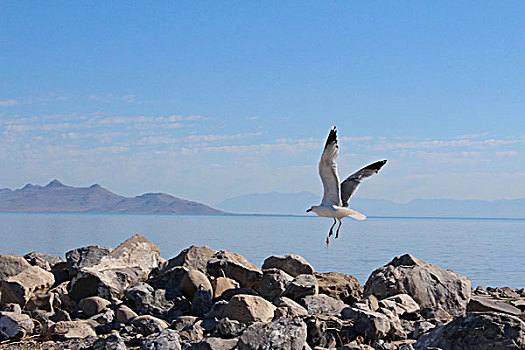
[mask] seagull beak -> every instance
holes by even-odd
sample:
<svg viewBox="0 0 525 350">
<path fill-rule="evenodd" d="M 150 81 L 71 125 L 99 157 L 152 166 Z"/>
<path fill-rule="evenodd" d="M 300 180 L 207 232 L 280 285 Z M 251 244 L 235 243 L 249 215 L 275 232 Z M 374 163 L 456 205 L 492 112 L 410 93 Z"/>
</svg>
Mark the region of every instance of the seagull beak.
<svg viewBox="0 0 525 350">
<path fill-rule="evenodd" d="M 312 209 L 307 209 L 306 211 L 307 213 L 312 211 Z"/>
</svg>

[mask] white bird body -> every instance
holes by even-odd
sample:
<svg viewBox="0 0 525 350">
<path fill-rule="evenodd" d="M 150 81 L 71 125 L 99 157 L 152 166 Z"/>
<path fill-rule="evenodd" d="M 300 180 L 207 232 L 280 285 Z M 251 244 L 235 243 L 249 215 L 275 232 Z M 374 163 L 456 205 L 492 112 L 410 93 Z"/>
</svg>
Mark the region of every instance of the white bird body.
<svg viewBox="0 0 525 350">
<path fill-rule="evenodd" d="M 337 132 L 334 125 L 329 133 L 319 164 L 319 172 L 323 185 L 324 192 L 321 204 L 316 206 L 312 206 L 307 212 L 313 211 L 319 216 L 323 217 L 334 218 L 334 223 L 330 229 L 327 239 L 327 243 L 329 243 L 329 237 L 333 234 L 333 229 L 338 219 L 339 223 L 336 234 L 337 239 L 342 222 L 341 219 L 348 216 L 358 220 L 365 220 L 366 216 L 349 208 L 349 201 L 361 183 L 363 179 L 375 175 L 388 160 L 384 160 L 378 161 L 363 168 L 346 178 L 342 183 L 340 183 L 335 160 L 339 154 L 339 150 L 337 142 Z"/>
</svg>

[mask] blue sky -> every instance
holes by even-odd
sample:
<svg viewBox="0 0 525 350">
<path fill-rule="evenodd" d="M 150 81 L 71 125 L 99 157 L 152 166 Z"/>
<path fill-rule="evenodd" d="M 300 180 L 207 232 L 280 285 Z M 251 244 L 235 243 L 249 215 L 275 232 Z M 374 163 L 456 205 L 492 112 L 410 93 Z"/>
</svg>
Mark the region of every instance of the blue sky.
<svg viewBox="0 0 525 350">
<path fill-rule="evenodd" d="M 525 25 L 525 3 L 518 1 L 496 2 L 311 2 L 307 1 L 225 2 L 68 2 L 0 1 L 0 187 L 18 188 L 29 182 L 44 184 L 56 177 L 70 185 L 89 185 L 95 182 L 126 196 L 156 190 L 212 204 L 230 197 L 257 192 L 322 192 L 316 168 L 325 137 L 333 124 L 338 126 L 341 151 L 338 161 L 341 178 L 374 160 L 388 158 L 390 163 L 357 194 L 364 197 L 405 201 L 415 198 L 525 198 Z"/>
</svg>

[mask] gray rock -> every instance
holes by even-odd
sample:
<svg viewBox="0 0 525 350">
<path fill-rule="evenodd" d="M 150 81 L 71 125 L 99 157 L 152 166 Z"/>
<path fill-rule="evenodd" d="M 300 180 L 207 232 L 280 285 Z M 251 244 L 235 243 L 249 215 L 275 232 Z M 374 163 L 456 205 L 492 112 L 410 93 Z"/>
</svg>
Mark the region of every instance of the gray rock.
<svg viewBox="0 0 525 350">
<path fill-rule="evenodd" d="M 153 334 L 147 337 L 144 342 L 140 349 L 143 350 L 181 350 L 181 339 L 178 333 L 174 330 L 170 329 L 166 329 L 158 334 Z"/>
<path fill-rule="evenodd" d="M 83 247 L 69 251 L 65 253 L 68 269 L 71 277 L 75 275 L 81 268 L 88 267 L 98 264 L 103 257 L 110 255 L 113 250 L 112 248 L 104 247 L 96 245 L 91 246 Z"/>
<path fill-rule="evenodd" d="M 353 320 L 357 333 L 376 340 L 384 338 L 390 332 L 390 322 L 386 315 L 377 312 L 367 311 L 354 308 L 346 308 L 342 310 L 341 315 L 343 319 L 348 319 Z"/>
<path fill-rule="evenodd" d="M 319 293 L 324 294 L 343 301 L 345 303 L 350 305 L 362 299 L 363 293 L 363 289 L 357 279 L 353 276 L 336 272 L 328 272 L 326 273 L 314 273 L 314 275 L 318 281 Z"/>
<path fill-rule="evenodd" d="M 306 308 L 289 298 L 283 296 L 276 298 L 272 303 L 279 308 L 285 308 L 287 311 L 281 317 L 293 318 L 297 316 L 305 316 L 309 314 Z"/>
<path fill-rule="evenodd" d="M 422 335 L 428 332 L 436 327 L 437 326 L 427 321 L 419 321 L 415 323 L 415 325 L 414 330 L 412 335 L 414 339 L 417 339 Z"/>
<path fill-rule="evenodd" d="M 204 273 L 198 270 L 189 270 L 182 278 L 180 285 L 180 289 L 183 294 L 188 300 L 192 300 L 194 295 L 199 287 L 199 286 L 203 286 L 203 288 L 211 293 L 213 293 L 212 285 Z"/>
<path fill-rule="evenodd" d="M 121 244 L 108 255 L 102 256 L 97 264 L 81 268 L 71 282 L 70 287 L 70 294 L 73 299 L 78 300 L 95 295 L 108 299 L 120 297 L 127 288 L 141 281 L 146 280 L 150 272 L 159 265 L 159 251 L 158 247 L 138 233 Z"/>
<path fill-rule="evenodd" d="M 290 298 L 295 301 L 300 302 L 301 299 L 309 295 L 318 295 L 318 288 L 317 279 L 312 275 L 303 274 L 297 276 L 290 282 L 283 295 Z"/>
<path fill-rule="evenodd" d="M 312 266 L 302 257 L 298 255 L 293 254 L 291 255 L 276 255 L 268 257 L 264 262 L 262 268 L 265 269 L 276 268 L 282 270 L 288 274 L 293 277 L 303 274 L 313 274 L 314 270 Z"/>
<path fill-rule="evenodd" d="M 90 317 L 100 313 L 107 307 L 112 303 L 107 300 L 97 296 L 92 297 L 88 297 L 81 300 L 78 305 L 83 312 L 87 317 Z"/>
<path fill-rule="evenodd" d="M 223 300 L 228 301 L 233 297 L 237 295 L 248 295 L 259 296 L 259 294 L 254 290 L 250 288 L 237 288 L 233 289 L 229 289 L 223 292 L 221 295 L 220 299 Z"/>
<path fill-rule="evenodd" d="M 276 321 L 268 323 L 256 323 L 248 327 L 242 334 L 237 345 L 239 350 L 262 350 L 266 349 L 279 350 L 302 350 L 306 343 L 307 333 L 307 328 L 305 323 L 298 319 L 293 320 L 285 319 L 281 319 Z"/>
<path fill-rule="evenodd" d="M 194 295 L 192 302 L 191 309 L 193 314 L 197 316 L 204 316 L 211 308 L 212 304 L 212 298 L 211 291 L 202 285 L 200 285 L 197 290 L 197 291 Z"/>
<path fill-rule="evenodd" d="M 55 323 L 51 325 L 48 331 L 48 336 L 55 340 L 62 340 L 79 338 L 96 337 L 96 333 L 92 325 L 88 321 L 80 320 L 74 321 L 62 321 Z"/>
<path fill-rule="evenodd" d="M 34 324 L 30 317 L 27 315 L 14 312 L 10 313 L 5 311 L 0 317 L 0 330 L 4 333 L 7 338 L 22 338 L 26 336 L 31 334 L 34 328 Z"/>
<path fill-rule="evenodd" d="M 130 322 L 133 318 L 138 316 L 138 314 L 132 310 L 132 309 L 127 306 L 123 304 L 122 304 L 117 307 L 117 308 L 115 312 L 116 319 L 122 323 L 126 323 Z"/>
<path fill-rule="evenodd" d="M 412 313 L 417 312 L 420 310 L 419 306 L 410 295 L 406 294 L 398 294 L 393 296 L 383 299 L 378 303 L 379 307 L 387 309 L 393 311 L 398 317 L 406 313 Z"/>
<path fill-rule="evenodd" d="M 3 280 L 9 277 L 17 275 L 31 266 L 23 257 L 18 255 L 12 254 L 7 254 L 3 255 L 0 255 L 0 280 Z"/>
<path fill-rule="evenodd" d="M 279 269 L 272 268 L 263 270 L 263 276 L 261 280 L 257 282 L 254 286 L 254 290 L 258 292 L 260 296 L 270 301 L 272 301 L 283 293 L 288 285 L 294 278 L 285 272 Z"/>
<path fill-rule="evenodd" d="M 8 314 L 9 315 L 13 313 L 17 315 L 20 315 L 22 312 L 22 310 L 19 304 L 13 303 L 8 303 L 3 305 L 2 305 L 0 309 L 0 315 Z"/>
<path fill-rule="evenodd" d="M 214 298 L 220 298 L 225 291 L 232 289 L 236 289 L 240 287 L 239 283 L 232 279 L 224 277 L 216 277 L 211 283 L 213 290 L 214 294 Z"/>
<path fill-rule="evenodd" d="M 401 293 L 410 295 L 422 308 L 440 306 L 453 316 L 461 315 L 465 313 L 467 304 L 471 296 L 470 282 L 467 278 L 449 270 L 444 270 L 435 265 L 420 261 L 410 255 L 407 254 L 402 256 L 394 258 L 389 264 L 375 270 L 371 275 L 365 285 L 364 292 L 365 297 L 372 294 L 381 299 Z"/>
<path fill-rule="evenodd" d="M 227 251 L 219 251 L 207 262 L 207 271 L 211 276 L 220 277 L 228 277 L 240 283 L 241 287 L 248 288 L 252 287 L 254 283 L 261 279 L 263 274 L 261 270 L 240 255 Z"/>
<path fill-rule="evenodd" d="M 225 339 L 214 337 L 209 337 L 202 340 L 198 342 L 191 343 L 187 349 L 190 350 L 231 350 L 236 348 L 238 341 L 237 339 Z"/>
<path fill-rule="evenodd" d="M 180 331 L 189 327 L 193 326 L 198 321 L 198 317 L 194 316 L 180 316 L 174 320 L 170 326 L 170 328 L 175 330 Z"/>
<path fill-rule="evenodd" d="M 348 305 L 344 304 L 342 301 L 323 294 L 317 295 L 309 295 L 303 298 L 303 303 L 308 311 L 309 314 L 340 314 L 343 308 L 348 307 Z"/>
<path fill-rule="evenodd" d="M 227 317 L 222 319 L 218 322 L 217 328 L 217 332 L 224 338 L 231 338 L 239 336 L 245 328 L 245 325 L 235 320 L 231 320 Z"/>
<path fill-rule="evenodd" d="M 439 325 L 446 323 L 453 319 L 453 317 L 447 312 L 440 307 L 438 305 L 437 307 L 423 308 L 420 313 L 422 317 L 432 323 Z"/>
<path fill-rule="evenodd" d="M 166 294 L 168 298 L 174 298 L 183 294 L 180 290 L 180 285 L 183 278 L 189 270 L 185 267 L 179 267 L 178 266 L 168 269 L 164 269 L 156 276 L 147 280 L 147 283 L 156 289 L 162 289 L 166 290 Z"/>
<path fill-rule="evenodd" d="M 139 283 L 128 289 L 124 293 L 130 307 L 139 314 L 147 314 L 166 319 L 171 320 L 189 311 L 190 307 L 188 301 L 181 295 L 178 297 L 172 299 L 168 299 L 166 290 L 162 289 L 154 289 L 149 284 L 143 283 Z"/>
<path fill-rule="evenodd" d="M 219 300 L 212 305 L 210 309 L 204 316 L 205 318 L 210 319 L 216 318 L 217 319 L 222 319 L 225 315 L 226 306 L 228 305 L 228 302 L 223 300 Z"/>
<path fill-rule="evenodd" d="M 243 323 L 258 322 L 270 322 L 273 318 L 276 307 L 272 304 L 261 297 L 248 295 L 235 295 L 230 301 L 226 307 L 225 312 L 225 316 L 233 320 L 236 320 Z"/>
<path fill-rule="evenodd" d="M 100 338 L 94 342 L 93 346 L 93 350 L 126 350 L 127 348 L 124 341 L 121 336 L 117 333 L 118 334 L 112 334 L 105 338 Z"/>
<path fill-rule="evenodd" d="M 42 291 L 46 291 L 54 285 L 54 278 L 53 274 L 37 266 L 31 266 L 14 276 L 8 277 L 0 281 L 0 285 L 2 304 L 9 303 L 17 303 L 23 306 L 32 298 L 35 292 Z"/>
<path fill-rule="evenodd" d="M 183 250 L 175 257 L 169 260 L 166 265 L 163 269 L 170 269 L 176 266 L 180 266 L 185 267 L 190 270 L 195 269 L 207 274 L 207 263 L 217 251 L 205 246 L 200 247 L 193 245 Z"/>
<path fill-rule="evenodd" d="M 113 310 L 109 309 L 104 309 L 104 310 L 97 314 L 89 318 L 89 320 L 91 320 L 99 324 L 99 325 L 103 325 L 111 323 L 115 318 L 115 313 Z"/>
<path fill-rule="evenodd" d="M 54 306 L 53 308 L 55 294 L 44 291 L 37 291 L 33 293 L 30 299 L 25 306 L 25 310 L 30 311 L 41 310 L 49 312 L 54 312 Z"/>
<path fill-rule="evenodd" d="M 473 297 L 469 302 L 467 306 L 467 312 L 500 312 L 520 317 L 521 313 L 521 310 L 511 305 L 481 297 Z"/>
<path fill-rule="evenodd" d="M 454 350 L 459 349 L 474 349 L 478 350 L 493 349 L 521 349 L 525 348 L 525 323 L 515 316 L 499 313 L 470 313 L 465 316 L 459 317 L 444 325 L 438 327 L 427 333 L 422 335 L 414 345 L 415 350 L 420 350 L 432 348 L 438 348 Z"/>
<path fill-rule="evenodd" d="M 135 326 L 139 333 L 145 336 L 155 333 L 159 333 L 170 326 L 164 320 L 148 315 L 142 315 L 134 318 L 131 322 L 132 325 Z"/>
<path fill-rule="evenodd" d="M 32 252 L 25 255 L 24 258 L 33 266 L 37 266 L 48 271 L 51 271 L 52 267 L 58 263 L 64 262 L 64 259 L 48 254 L 36 252 Z"/>
</svg>

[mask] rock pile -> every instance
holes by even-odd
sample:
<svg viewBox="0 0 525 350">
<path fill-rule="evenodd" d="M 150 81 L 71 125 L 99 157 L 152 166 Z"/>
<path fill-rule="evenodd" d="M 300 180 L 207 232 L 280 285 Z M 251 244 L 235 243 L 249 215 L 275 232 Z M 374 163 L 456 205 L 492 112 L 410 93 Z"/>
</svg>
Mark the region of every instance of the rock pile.
<svg viewBox="0 0 525 350">
<path fill-rule="evenodd" d="M 136 234 L 115 249 L 97 246 L 83 247 L 67 252 L 64 259 L 34 252 L 24 256 L 0 255 L 0 348 L 19 349 L 116 349 L 167 350 L 171 349 L 208 350 L 245 349 L 249 350 L 374 349 L 520 349 L 525 348 L 524 290 L 505 288 L 477 288 L 471 293 L 470 281 L 456 273 L 419 260 L 410 255 L 399 256 L 373 272 L 363 288 L 354 277 L 337 272 L 317 273 L 305 259 L 297 255 L 268 256 L 260 269 L 238 254 L 193 245 L 168 261 L 162 259 L 156 246 L 142 236 Z"/>
</svg>

